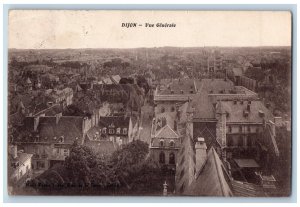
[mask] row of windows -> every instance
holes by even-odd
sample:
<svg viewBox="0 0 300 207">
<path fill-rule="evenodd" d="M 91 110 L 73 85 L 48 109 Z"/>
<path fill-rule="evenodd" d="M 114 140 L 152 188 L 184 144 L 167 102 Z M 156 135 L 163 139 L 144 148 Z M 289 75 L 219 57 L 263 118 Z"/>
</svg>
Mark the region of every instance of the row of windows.
<svg viewBox="0 0 300 207">
<path fill-rule="evenodd" d="M 119 134 L 121 134 L 121 128 L 117 128 L 116 130 L 114 129 L 108 129 L 108 133 L 111 134 L 116 134 L 114 133 Z M 128 131 L 127 128 L 123 128 L 122 130 L 122 134 L 126 135 Z M 107 133 L 107 129 L 105 126 L 101 131 L 100 129 L 100 133 L 102 131 L 103 134 L 106 134 Z"/>
<path fill-rule="evenodd" d="M 162 164 L 166 164 L 165 154 L 164 152 L 160 152 L 159 157 L 159 163 Z M 169 156 L 169 164 L 175 164 L 175 155 L 174 153 L 170 153 Z"/>
<path fill-rule="evenodd" d="M 174 140 L 171 140 L 169 143 L 169 147 L 175 147 L 175 143 Z M 159 144 L 160 142 L 159 146 L 161 147 L 164 147 L 165 145 L 165 141 L 164 140 L 160 140 Z"/>
<path fill-rule="evenodd" d="M 162 113 L 166 112 L 166 111 L 165 107 L 161 107 L 160 113 L 161 112 Z M 176 111 L 175 110 L 175 107 L 173 105 L 170 110 L 172 112 Z"/>
<path fill-rule="evenodd" d="M 254 140 L 256 140 L 253 136 L 252 138 L 240 136 L 239 137 L 227 136 L 227 146 L 255 146 L 256 141 Z"/>
<path fill-rule="evenodd" d="M 231 133 L 232 131 L 232 126 L 228 126 L 228 132 Z M 243 127 L 241 126 L 239 126 L 239 132 L 243 132 Z M 251 127 L 249 126 L 247 126 L 247 132 L 251 132 Z M 256 133 L 260 132 L 259 131 L 259 127 L 256 127 Z"/>
</svg>

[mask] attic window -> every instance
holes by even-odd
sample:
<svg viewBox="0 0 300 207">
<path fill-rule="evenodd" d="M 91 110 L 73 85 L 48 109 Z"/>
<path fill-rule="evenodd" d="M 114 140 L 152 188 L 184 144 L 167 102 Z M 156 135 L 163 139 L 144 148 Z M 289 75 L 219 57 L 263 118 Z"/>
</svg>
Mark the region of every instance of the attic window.
<svg viewBox="0 0 300 207">
<path fill-rule="evenodd" d="M 160 147 L 163 147 L 164 146 L 164 142 L 165 141 L 161 140 L 160 140 L 159 144 L 160 142 Z"/>
<path fill-rule="evenodd" d="M 115 130 L 113 129 L 109 129 L 109 134 L 114 134 L 115 132 Z"/>
<path fill-rule="evenodd" d="M 61 136 L 59 140 L 60 143 L 64 143 L 64 136 Z"/>
<path fill-rule="evenodd" d="M 175 145 L 174 140 L 171 140 L 169 144 L 170 147 L 174 147 Z"/>
</svg>

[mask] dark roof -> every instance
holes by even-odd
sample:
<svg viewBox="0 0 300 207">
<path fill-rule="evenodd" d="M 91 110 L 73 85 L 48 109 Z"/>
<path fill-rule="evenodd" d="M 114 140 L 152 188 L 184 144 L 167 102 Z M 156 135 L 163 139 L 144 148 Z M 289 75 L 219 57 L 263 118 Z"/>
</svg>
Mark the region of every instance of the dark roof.
<svg viewBox="0 0 300 207">
<path fill-rule="evenodd" d="M 184 193 L 185 195 L 204 196 L 232 196 L 232 193 L 230 187 L 230 180 L 220 159 L 214 148 L 212 147 L 208 153 L 207 161 L 206 162 L 203 169 L 200 171 L 199 175 L 196 180 L 194 180 Z"/>
<path fill-rule="evenodd" d="M 54 138 L 55 136 L 58 140 L 62 135 L 64 138 L 64 143 L 72 144 L 76 139 L 77 136 L 78 140 L 82 140 L 83 137 L 82 130 L 83 125 L 84 117 L 69 116 L 62 116 L 61 118 L 60 116 L 58 123 L 56 123 L 56 117 L 40 117 L 38 129 L 40 137 L 40 140 L 44 139 L 45 140 L 55 142 Z"/>
<path fill-rule="evenodd" d="M 75 141 L 82 143 L 83 139 L 83 125 L 84 117 L 74 116 L 62 116 L 58 119 L 54 116 L 46 116 L 37 118 L 39 119 L 37 130 L 37 134 L 39 137 L 37 140 L 34 136 L 30 139 L 25 137 L 21 142 L 35 142 L 33 141 L 42 142 L 55 143 L 59 143 L 61 137 L 64 137 L 64 141 L 63 143 L 67 144 L 71 144 Z M 26 117 L 24 123 L 24 130 L 28 130 L 31 133 L 34 129 L 34 117 Z"/>
<path fill-rule="evenodd" d="M 129 126 L 130 117 L 122 116 L 108 116 L 104 117 L 100 117 L 99 124 L 100 127 L 105 127 L 114 126 L 114 128 L 119 128 L 117 127 L 124 128 L 128 128 Z"/>
</svg>

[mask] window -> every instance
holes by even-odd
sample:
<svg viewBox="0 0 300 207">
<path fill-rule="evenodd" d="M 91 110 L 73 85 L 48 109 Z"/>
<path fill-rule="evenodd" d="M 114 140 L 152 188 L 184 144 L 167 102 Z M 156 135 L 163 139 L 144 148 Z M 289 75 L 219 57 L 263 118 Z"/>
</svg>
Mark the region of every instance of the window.
<svg viewBox="0 0 300 207">
<path fill-rule="evenodd" d="M 117 128 L 116 133 L 119 134 L 121 133 L 121 128 Z"/>
<path fill-rule="evenodd" d="M 123 128 L 123 133 L 124 135 L 127 134 L 127 128 Z"/>
<path fill-rule="evenodd" d="M 37 161 L 37 169 L 40 169 L 45 168 L 45 163 L 42 161 Z"/>
<path fill-rule="evenodd" d="M 115 130 L 113 129 L 109 129 L 109 134 L 114 134 Z"/>
<path fill-rule="evenodd" d="M 164 113 L 165 112 L 165 108 L 163 106 L 161 109 L 161 113 Z"/>
<path fill-rule="evenodd" d="M 247 129 L 248 132 L 252 131 L 251 130 L 250 126 L 248 126 Z"/>
<path fill-rule="evenodd" d="M 230 125 L 228 128 L 229 133 L 233 132 L 232 131 L 232 127 Z"/>
<path fill-rule="evenodd" d="M 159 163 L 164 164 L 165 162 L 165 153 L 164 152 L 160 152 L 159 157 Z"/>
<path fill-rule="evenodd" d="M 172 139 L 169 144 L 170 147 L 175 147 L 174 141 Z"/>
<path fill-rule="evenodd" d="M 227 136 L 227 146 L 234 146 L 233 140 L 231 136 Z"/>
<path fill-rule="evenodd" d="M 63 153 L 64 151 L 64 156 L 68 156 L 69 155 L 68 150 L 69 149 L 64 149 Z"/>
<path fill-rule="evenodd" d="M 106 134 L 106 128 L 105 126 L 102 130 L 102 133 Z"/>
<path fill-rule="evenodd" d="M 239 132 L 242 132 L 242 126 L 239 126 Z"/>
<path fill-rule="evenodd" d="M 244 142 L 243 136 L 240 136 L 238 140 L 238 146 L 243 146 Z"/>
<path fill-rule="evenodd" d="M 162 140 L 160 140 L 160 145 L 159 143 L 160 147 L 162 147 L 164 146 L 164 141 Z"/>
<path fill-rule="evenodd" d="M 175 111 L 175 107 L 173 107 L 175 106 L 171 107 L 171 112 L 174 112 Z"/>
<path fill-rule="evenodd" d="M 64 136 L 61 136 L 59 139 L 60 144 L 61 143 L 64 143 Z"/>
<path fill-rule="evenodd" d="M 170 153 L 169 156 L 169 164 L 175 164 L 175 154 L 174 153 Z"/>
</svg>

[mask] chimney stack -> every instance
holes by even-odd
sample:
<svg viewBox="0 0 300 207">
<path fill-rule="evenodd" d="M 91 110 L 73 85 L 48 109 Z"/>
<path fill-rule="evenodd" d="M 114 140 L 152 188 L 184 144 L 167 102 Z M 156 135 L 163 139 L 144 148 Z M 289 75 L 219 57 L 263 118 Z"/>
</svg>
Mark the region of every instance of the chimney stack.
<svg viewBox="0 0 300 207">
<path fill-rule="evenodd" d="M 10 145 L 9 152 L 9 153 L 13 158 L 14 159 L 18 158 L 17 157 L 17 145 Z"/>
<path fill-rule="evenodd" d="M 206 153 L 207 147 L 205 141 L 206 140 L 202 137 L 198 137 L 195 145 L 196 155 L 196 173 L 195 177 L 197 175 L 204 165 L 206 161 L 207 157 L 207 151 Z"/>
</svg>

